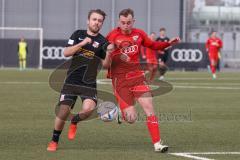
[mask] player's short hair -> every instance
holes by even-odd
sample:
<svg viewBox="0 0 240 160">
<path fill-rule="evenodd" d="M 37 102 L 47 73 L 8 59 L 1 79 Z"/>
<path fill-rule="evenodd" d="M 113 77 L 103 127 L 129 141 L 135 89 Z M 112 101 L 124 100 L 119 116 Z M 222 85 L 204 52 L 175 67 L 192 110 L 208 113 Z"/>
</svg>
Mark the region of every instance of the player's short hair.
<svg viewBox="0 0 240 160">
<path fill-rule="evenodd" d="M 103 16 L 103 20 L 105 20 L 106 14 L 105 12 L 100 9 L 92 9 L 94 10 L 90 10 L 88 13 L 88 19 L 90 19 L 90 16 L 94 13 L 95 13 L 99 14 Z"/>
<path fill-rule="evenodd" d="M 161 32 L 162 31 L 166 31 L 166 30 L 163 26 L 162 29 L 161 27 L 159 31 Z"/>
<path fill-rule="evenodd" d="M 128 8 L 126 9 L 122 9 L 124 10 L 120 11 L 119 15 L 119 19 L 121 15 L 122 16 L 127 17 L 128 15 L 132 15 L 133 18 L 134 16 L 134 11 L 132 9 Z"/>
</svg>

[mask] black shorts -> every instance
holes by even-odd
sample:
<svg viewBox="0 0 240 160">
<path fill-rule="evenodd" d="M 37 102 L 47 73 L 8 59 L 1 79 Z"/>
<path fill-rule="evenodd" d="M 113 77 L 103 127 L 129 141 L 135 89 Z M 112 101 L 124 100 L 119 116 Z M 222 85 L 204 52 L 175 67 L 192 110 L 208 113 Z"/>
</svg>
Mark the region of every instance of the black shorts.
<svg viewBox="0 0 240 160">
<path fill-rule="evenodd" d="M 162 62 L 166 63 L 168 59 L 168 52 L 163 53 L 165 54 L 158 54 L 157 59 L 158 57 L 158 62 Z"/>
<path fill-rule="evenodd" d="M 65 84 L 63 87 L 63 88 L 60 95 L 58 105 L 65 104 L 63 105 L 68 105 L 72 108 L 71 109 L 73 108 L 78 97 L 79 96 L 81 98 L 82 102 L 86 99 L 90 99 L 94 101 L 96 104 L 97 106 L 97 92 L 96 87 L 90 86 L 85 86 L 67 85 Z"/>
</svg>

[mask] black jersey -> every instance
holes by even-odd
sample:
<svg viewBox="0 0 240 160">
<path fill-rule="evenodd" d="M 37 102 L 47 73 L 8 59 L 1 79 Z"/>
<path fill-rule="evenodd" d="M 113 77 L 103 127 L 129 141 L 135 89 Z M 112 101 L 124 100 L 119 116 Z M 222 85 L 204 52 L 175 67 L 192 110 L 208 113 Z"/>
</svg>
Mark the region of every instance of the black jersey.
<svg viewBox="0 0 240 160">
<path fill-rule="evenodd" d="M 157 41 L 164 42 L 168 42 L 170 39 L 168 37 L 164 37 L 164 38 L 159 37 L 155 40 Z"/>
<path fill-rule="evenodd" d="M 67 47 L 75 45 L 82 41 L 87 37 L 91 38 L 92 39 L 92 43 L 84 46 L 80 48 L 78 52 L 73 55 L 71 60 L 71 64 L 67 73 L 67 77 L 65 81 L 65 84 L 77 85 L 93 87 L 96 88 L 96 80 L 97 74 L 99 70 L 101 67 L 101 59 L 104 59 L 106 55 L 106 48 L 109 43 L 108 42 L 105 38 L 105 37 L 100 34 L 96 36 L 94 36 L 88 35 L 86 30 L 76 30 L 71 36 L 68 41 Z"/>
<path fill-rule="evenodd" d="M 158 57 L 158 61 L 164 61 L 162 62 L 166 63 L 168 59 L 168 53 L 169 55 L 168 50 L 163 50 L 164 54 L 158 54 L 157 59 Z M 167 37 L 163 37 L 165 38 L 158 37 L 156 40 L 157 41 L 164 42 L 168 42 L 171 40 Z"/>
</svg>

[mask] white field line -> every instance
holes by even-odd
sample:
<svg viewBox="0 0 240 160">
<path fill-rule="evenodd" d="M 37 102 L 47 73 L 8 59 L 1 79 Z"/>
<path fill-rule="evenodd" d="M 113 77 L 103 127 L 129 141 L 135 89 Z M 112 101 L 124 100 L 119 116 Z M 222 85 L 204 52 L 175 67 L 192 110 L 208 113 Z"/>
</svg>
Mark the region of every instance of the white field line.
<svg viewBox="0 0 240 160">
<path fill-rule="evenodd" d="M 227 90 L 225 89 L 230 90 L 240 90 L 240 87 L 231 87 L 215 86 L 190 86 L 190 84 L 186 84 L 188 85 L 173 85 L 174 88 L 178 88 L 191 89 L 214 89 Z M 111 80 L 107 79 L 98 79 L 97 82 L 99 84 L 111 84 Z"/>
<path fill-rule="evenodd" d="M 196 85 L 209 86 L 209 85 L 214 86 L 220 86 L 218 85 L 223 86 L 240 86 L 240 80 L 239 83 L 196 83 L 192 82 L 194 83 L 190 82 L 192 83 L 178 82 L 168 82 L 171 84 L 176 85 L 174 84 L 179 85 Z"/>
<path fill-rule="evenodd" d="M 36 82 L 38 81 L 33 82 L 21 81 L 12 81 L 6 82 L 8 81 L 4 82 L 0 82 L 0 84 L 47 84 L 50 82 Z"/>
<path fill-rule="evenodd" d="M 213 160 L 215 159 L 211 159 L 203 157 L 195 156 L 184 153 L 168 153 L 175 156 L 188 158 L 194 160 Z"/>
<path fill-rule="evenodd" d="M 216 89 L 223 90 L 240 90 L 240 87 L 219 87 L 215 86 L 217 87 L 207 86 L 187 86 L 173 85 L 174 88 L 178 88 L 189 89 L 214 89 L 218 90 Z"/>
<path fill-rule="evenodd" d="M 201 77 L 196 78 L 198 77 L 189 77 L 187 78 L 166 78 L 166 80 L 210 80 L 215 81 L 213 80 L 212 79 L 211 77 L 207 78 Z M 215 80 L 236 80 L 240 81 L 240 78 L 234 78 L 230 77 L 232 78 L 228 77 L 230 78 L 218 78 Z"/>
<path fill-rule="evenodd" d="M 236 87 L 220 86 L 200 86 L 187 84 L 185 85 L 173 85 L 174 88 L 192 89 L 211 89 L 228 90 L 240 90 L 240 87 Z M 34 82 L 20 81 L 11 81 L 7 82 L 0 82 L 0 85 L 10 84 L 12 85 L 17 84 L 15 85 L 22 84 L 28 85 L 37 84 L 47 84 L 50 82 L 42 82 L 38 81 Z M 110 85 L 111 84 L 111 80 L 109 79 L 98 79 L 97 82 L 99 84 L 106 84 Z"/>
<path fill-rule="evenodd" d="M 190 152 L 188 153 L 184 153 L 186 154 L 190 154 L 194 155 L 195 154 L 200 155 L 198 154 L 203 155 L 240 155 L 240 152 Z"/>
<path fill-rule="evenodd" d="M 195 156 L 198 155 L 240 155 L 240 152 L 186 152 L 182 153 L 168 153 L 171 155 L 182 157 L 190 158 L 194 160 L 213 160 L 215 159 L 204 158 L 206 157 Z"/>
</svg>

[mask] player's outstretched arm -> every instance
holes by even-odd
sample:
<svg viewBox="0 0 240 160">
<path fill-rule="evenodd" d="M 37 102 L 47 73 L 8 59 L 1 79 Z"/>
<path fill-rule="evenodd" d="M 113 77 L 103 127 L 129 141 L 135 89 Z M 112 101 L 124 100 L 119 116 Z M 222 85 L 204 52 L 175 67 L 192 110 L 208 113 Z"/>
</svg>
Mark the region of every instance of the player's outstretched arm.
<svg viewBox="0 0 240 160">
<path fill-rule="evenodd" d="M 154 50 L 163 50 L 167 48 L 180 42 L 180 38 L 179 37 L 175 37 L 173 38 L 168 42 L 153 41 L 149 38 L 145 32 L 141 31 L 139 32 L 141 33 L 143 40 L 143 46 L 150 48 Z"/>
<path fill-rule="evenodd" d="M 170 46 L 166 48 L 165 49 L 165 50 L 170 48 L 174 45 L 180 43 L 181 41 L 180 37 L 175 37 L 171 39 L 170 40 L 169 42 Z"/>
<path fill-rule="evenodd" d="M 175 37 L 171 39 L 170 40 L 169 42 L 171 46 L 175 45 L 176 44 L 181 42 L 181 41 L 180 37 Z"/>
<path fill-rule="evenodd" d="M 88 44 L 92 43 L 92 39 L 88 37 L 87 36 L 84 40 L 77 44 L 72 46 L 66 47 L 65 46 L 64 52 L 63 52 L 65 57 L 73 56 L 79 49 L 87 44 Z"/>
<path fill-rule="evenodd" d="M 115 48 L 114 44 L 110 44 L 107 46 L 106 55 L 106 56 L 104 60 L 102 60 L 102 64 L 104 68 L 109 68 L 111 64 L 112 60 L 111 59 L 111 54 L 115 49 Z"/>
</svg>

